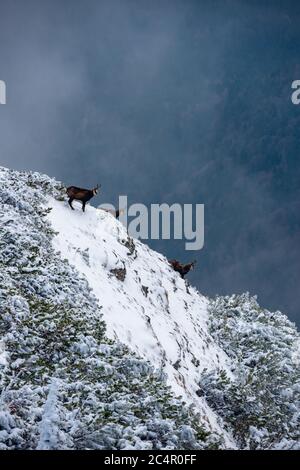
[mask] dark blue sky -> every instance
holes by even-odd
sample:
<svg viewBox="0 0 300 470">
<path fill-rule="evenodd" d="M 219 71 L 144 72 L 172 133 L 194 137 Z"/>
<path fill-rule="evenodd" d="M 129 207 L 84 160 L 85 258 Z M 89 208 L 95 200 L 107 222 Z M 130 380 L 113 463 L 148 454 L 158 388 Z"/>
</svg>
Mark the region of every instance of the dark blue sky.
<svg viewBox="0 0 300 470">
<path fill-rule="evenodd" d="M 116 202 L 118 194 L 128 194 L 129 202 L 156 202 L 205 203 L 205 248 L 198 253 L 184 252 L 184 241 L 149 242 L 151 246 L 167 255 L 185 260 L 197 257 L 199 268 L 189 277 L 203 293 L 211 295 L 248 291 L 257 295 L 262 306 L 283 311 L 300 324 L 299 299 L 300 252 L 299 248 L 300 172 L 300 107 L 291 103 L 291 82 L 300 78 L 300 3 L 285 1 L 205 1 L 175 0 L 171 1 L 115 0 L 11 1 L 0 0 L 0 78 L 7 83 L 7 106 L 0 106 L 1 164 L 17 169 L 31 169 L 45 172 L 69 184 L 89 186 L 99 181 L 103 187 L 102 200 Z"/>
</svg>

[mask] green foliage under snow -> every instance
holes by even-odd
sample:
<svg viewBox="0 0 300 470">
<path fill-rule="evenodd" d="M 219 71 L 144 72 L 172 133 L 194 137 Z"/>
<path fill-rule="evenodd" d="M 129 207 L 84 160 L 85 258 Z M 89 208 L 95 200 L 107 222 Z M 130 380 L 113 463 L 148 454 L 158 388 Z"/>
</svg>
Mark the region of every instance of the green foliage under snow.
<svg viewBox="0 0 300 470">
<path fill-rule="evenodd" d="M 204 373 L 201 378 L 199 393 L 203 394 L 209 404 L 223 419 L 227 427 L 231 428 L 240 448 L 263 449 L 300 449 L 300 355 L 299 351 L 300 337 L 295 327 L 286 316 L 278 312 L 273 313 L 259 307 L 255 297 L 245 294 L 216 298 L 210 305 L 210 331 L 213 337 L 227 353 L 232 362 L 233 378 L 224 372 Z"/>
</svg>

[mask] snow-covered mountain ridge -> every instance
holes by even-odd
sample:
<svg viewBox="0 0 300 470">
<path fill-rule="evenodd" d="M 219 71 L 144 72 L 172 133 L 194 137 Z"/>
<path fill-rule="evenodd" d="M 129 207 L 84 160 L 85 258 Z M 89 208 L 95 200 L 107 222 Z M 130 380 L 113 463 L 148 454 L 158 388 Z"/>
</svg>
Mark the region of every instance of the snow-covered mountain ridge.
<svg viewBox="0 0 300 470">
<path fill-rule="evenodd" d="M 67 207 L 64 186 L 44 175 L 0 169 L 1 233 L 1 280 L 0 369 L 1 377 L 0 444 L 9 448 L 225 448 L 266 448 L 270 447 L 293 448 L 298 446 L 299 392 L 299 336 L 293 326 L 283 314 L 264 311 L 248 296 L 236 296 L 210 301 L 185 282 L 170 268 L 165 257 L 128 236 L 125 227 L 111 215 L 88 205 L 84 214 L 75 203 L 76 212 Z M 274 414 L 286 412 L 286 421 L 293 423 L 287 428 L 284 418 L 276 428 L 276 419 L 262 419 L 266 412 L 274 413 L 272 406 L 261 402 L 253 408 L 261 391 L 255 381 L 255 372 L 266 369 L 264 378 L 266 387 L 275 361 L 279 379 L 284 377 L 285 383 L 274 383 L 277 399 Z M 180 396 L 193 410 L 185 406 L 176 396 Z M 272 429 L 268 429 L 267 421 L 272 421 Z M 241 431 L 240 422 L 246 423 Z"/>
<path fill-rule="evenodd" d="M 193 288 L 188 286 L 177 273 L 172 270 L 163 256 L 151 250 L 145 245 L 128 237 L 125 227 L 110 214 L 89 206 L 84 214 L 81 210 L 73 211 L 69 210 L 66 204 L 50 198 L 49 205 L 52 209 L 49 215 L 50 222 L 57 235 L 53 241 L 55 249 L 84 275 L 102 307 L 103 319 L 106 323 L 108 336 L 112 339 L 117 339 L 126 344 L 141 357 L 145 358 L 158 369 L 162 369 L 167 375 L 167 381 L 176 395 L 180 395 L 189 403 L 194 403 L 201 414 L 203 420 L 207 420 L 210 427 L 221 431 L 212 412 L 208 408 L 205 400 L 197 395 L 199 388 L 199 376 L 204 369 L 209 370 L 221 369 L 230 372 L 228 359 L 224 351 L 215 344 L 207 330 L 207 309 L 208 301 Z M 118 276 L 118 270 L 124 275 L 124 280 Z M 80 210 L 80 205 L 73 204 Z"/>
</svg>

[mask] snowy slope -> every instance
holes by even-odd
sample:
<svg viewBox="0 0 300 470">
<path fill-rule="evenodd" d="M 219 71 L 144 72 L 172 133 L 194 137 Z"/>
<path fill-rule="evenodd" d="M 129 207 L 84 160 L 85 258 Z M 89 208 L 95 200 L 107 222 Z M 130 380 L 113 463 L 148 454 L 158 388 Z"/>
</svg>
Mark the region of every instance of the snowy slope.
<svg viewBox="0 0 300 470">
<path fill-rule="evenodd" d="M 102 307 L 103 318 L 106 323 L 108 337 L 117 339 L 126 344 L 142 357 L 148 360 L 157 368 L 162 368 L 167 375 L 167 380 L 176 395 L 182 395 L 185 401 L 195 404 L 203 419 L 212 430 L 222 433 L 228 446 L 234 447 L 233 439 L 220 428 L 215 415 L 208 406 L 204 398 L 198 396 L 200 373 L 204 370 L 224 369 L 230 375 L 228 356 L 216 344 L 208 333 L 207 322 L 207 299 L 185 283 L 169 266 L 166 258 L 136 240 L 130 240 L 123 225 L 110 214 L 90 206 L 83 213 L 79 204 L 74 206 L 77 210 L 72 212 L 66 203 L 50 198 L 48 205 L 52 209 L 48 216 L 53 228 L 57 233 L 53 241 L 55 249 L 84 275 Z M 120 281 L 111 270 L 120 269 L 126 279 Z"/>
<path fill-rule="evenodd" d="M 37 173 L 17 172 L 0 167 L 0 450 L 33 449 L 107 449 L 115 450 L 144 449 L 205 449 L 218 448 L 224 445 L 222 437 L 210 432 L 200 416 L 173 394 L 165 382 L 164 375 L 122 343 L 107 338 L 100 305 L 93 293 L 85 277 L 53 249 L 52 243 L 54 232 L 47 218 L 48 210 L 45 206 L 50 195 L 60 200 L 65 200 L 65 188 L 59 183 L 45 175 Z"/>
</svg>

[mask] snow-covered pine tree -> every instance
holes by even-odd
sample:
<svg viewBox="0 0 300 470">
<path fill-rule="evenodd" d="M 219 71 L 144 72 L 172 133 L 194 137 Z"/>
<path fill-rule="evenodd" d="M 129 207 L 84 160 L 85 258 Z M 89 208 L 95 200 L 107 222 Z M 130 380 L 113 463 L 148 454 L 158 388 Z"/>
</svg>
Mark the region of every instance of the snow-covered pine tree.
<svg viewBox="0 0 300 470">
<path fill-rule="evenodd" d="M 300 362 L 299 349 L 300 337 L 295 327 L 286 316 L 277 311 L 273 313 L 260 307 L 255 297 L 244 294 L 216 298 L 210 305 L 210 331 L 213 337 L 227 353 L 232 361 L 233 379 L 223 371 L 204 373 L 201 378 L 199 393 L 203 394 L 211 407 L 217 411 L 234 434 L 241 448 L 256 449 L 300 449 Z"/>
</svg>

